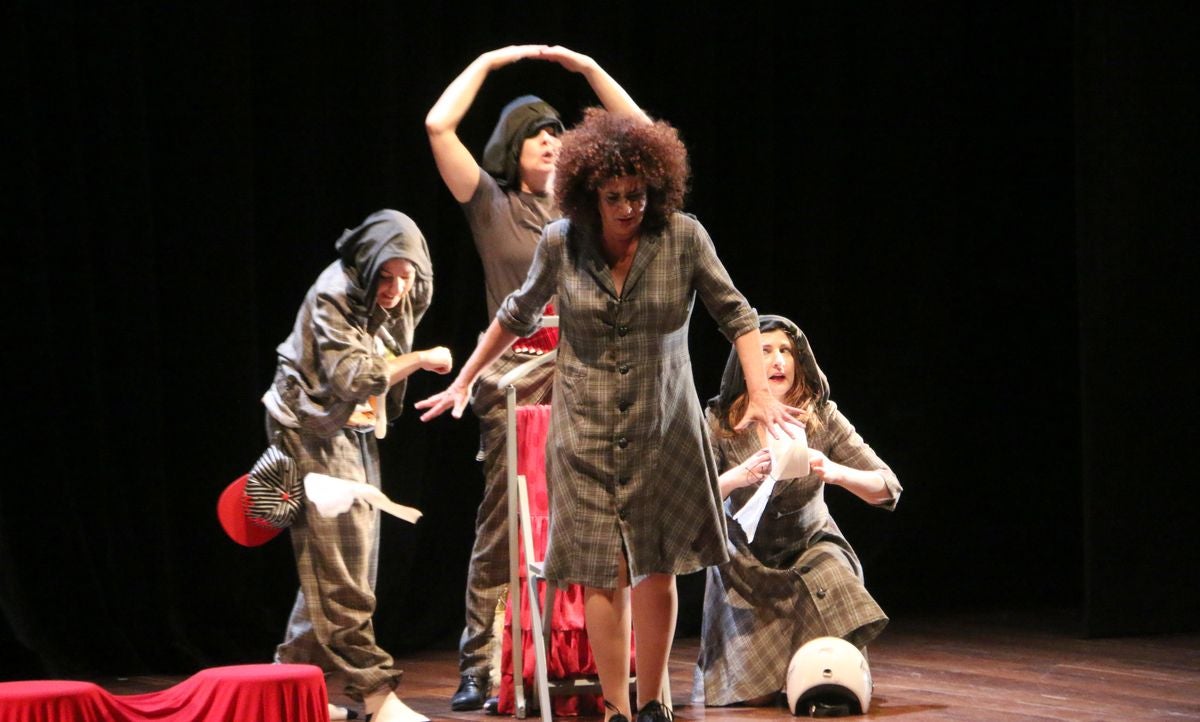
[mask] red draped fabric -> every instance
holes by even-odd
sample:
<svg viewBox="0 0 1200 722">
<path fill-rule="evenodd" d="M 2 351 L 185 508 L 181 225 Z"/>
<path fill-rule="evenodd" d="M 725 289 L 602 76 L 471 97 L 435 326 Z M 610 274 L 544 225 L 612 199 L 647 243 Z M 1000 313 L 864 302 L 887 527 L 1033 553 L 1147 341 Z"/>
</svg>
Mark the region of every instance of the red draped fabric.
<svg viewBox="0 0 1200 722">
<path fill-rule="evenodd" d="M 530 525 L 535 553 L 538 559 L 544 559 L 549 525 L 545 469 L 545 440 L 549 427 L 550 405 L 517 407 L 517 473 L 526 476 L 530 510 Z M 567 679 L 596 674 L 596 668 L 585 628 L 583 588 L 575 584 L 556 590 L 547 659 L 549 679 Z M 526 592 L 526 563 L 523 547 L 520 551 L 522 641 L 523 647 L 523 675 L 526 699 L 536 699 L 535 672 L 536 661 L 530 621 L 530 607 Z M 506 610 L 502 647 L 501 682 L 499 693 L 499 711 L 502 715 L 515 713 L 512 660 L 511 610 Z M 603 698 L 596 694 L 552 697 L 553 715 L 558 716 L 604 714 Z M 544 583 L 539 585 L 539 603 L 544 600 Z"/>
<path fill-rule="evenodd" d="M 0 683 L 0 722 L 239 722 L 253 720 L 259 722 L 325 722 L 328 718 L 327 695 L 323 673 L 316 666 L 292 664 L 253 664 L 205 669 L 166 690 L 138 695 L 115 695 L 90 682 L 43 680 Z"/>
<path fill-rule="evenodd" d="M 513 348 L 528 351 L 536 351 L 545 353 L 556 349 L 559 337 L 559 329 L 555 327 L 543 327 L 536 331 L 528 337 L 518 340 L 513 344 Z M 545 315 L 552 317 L 555 313 L 553 304 L 547 304 L 544 310 Z"/>
</svg>

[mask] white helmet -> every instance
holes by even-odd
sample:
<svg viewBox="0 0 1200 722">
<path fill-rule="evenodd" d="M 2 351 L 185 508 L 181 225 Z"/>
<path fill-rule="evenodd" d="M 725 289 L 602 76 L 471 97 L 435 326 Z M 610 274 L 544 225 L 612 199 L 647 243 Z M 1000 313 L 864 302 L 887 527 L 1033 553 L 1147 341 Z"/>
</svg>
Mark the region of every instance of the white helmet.
<svg viewBox="0 0 1200 722">
<path fill-rule="evenodd" d="M 786 690 L 789 710 L 796 716 L 827 717 L 866 713 L 869 707 L 873 685 L 870 670 L 865 658 L 858 649 L 845 640 L 834 637 L 819 637 L 808 642 L 799 648 L 790 661 L 787 673 Z"/>
</svg>

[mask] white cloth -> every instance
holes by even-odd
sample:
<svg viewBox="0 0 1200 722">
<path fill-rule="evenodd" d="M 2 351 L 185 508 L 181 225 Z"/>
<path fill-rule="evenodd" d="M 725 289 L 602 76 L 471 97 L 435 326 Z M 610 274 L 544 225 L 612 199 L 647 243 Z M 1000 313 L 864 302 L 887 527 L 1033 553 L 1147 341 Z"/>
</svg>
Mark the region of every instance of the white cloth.
<svg viewBox="0 0 1200 722">
<path fill-rule="evenodd" d="M 369 485 L 314 472 L 310 472 L 304 477 L 305 496 L 316 506 L 319 513 L 325 517 L 332 517 L 347 511 L 351 508 L 356 500 L 360 499 L 369 505 L 410 523 L 416 523 L 423 513 L 414 508 L 398 504 L 392 501 L 378 489 Z"/>
<path fill-rule="evenodd" d="M 768 475 L 748 501 L 733 516 L 745 533 L 748 542 L 753 542 L 758 524 L 770 498 L 777 480 L 806 477 L 810 472 L 808 456 L 807 438 L 803 427 L 788 423 L 784 429 L 777 424 L 775 429 L 778 436 L 769 440 L 768 445 L 771 461 L 771 469 Z"/>
</svg>

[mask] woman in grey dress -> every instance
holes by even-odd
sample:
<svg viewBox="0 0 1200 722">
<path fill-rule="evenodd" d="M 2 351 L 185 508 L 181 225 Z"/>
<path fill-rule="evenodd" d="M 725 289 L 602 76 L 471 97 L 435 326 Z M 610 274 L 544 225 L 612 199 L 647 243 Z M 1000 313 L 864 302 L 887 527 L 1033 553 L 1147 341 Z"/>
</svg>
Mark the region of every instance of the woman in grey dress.
<svg viewBox="0 0 1200 722">
<path fill-rule="evenodd" d="M 555 108 L 533 95 L 520 96 L 505 106 L 478 163 L 456 132 L 486 78 L 494 71 L 526 59 L 553 62 L 583 77 L 609 112 L 634 115 L 650 123 L 630 96 L 594 59 L 560 46 L 520 45 L 484 52 L 453 80 L 426 116 L 426 128 L 437 168 L 448 189 L 463 208 L 483 267 L 486 302 L 489 320 L 507 295 L 521 286 L 527 274 L 544 225 L 560 215 L 551 189 L 563 125 Z M 451 699 L 452 710 L 467 710 L 483 708 L 492 676 L 499 677 L 499 669 L 492 669 L 492 656 L 499 656 L 500 644 L 491 634 L 497 607 L 507 588 L 509 570 L 504 391 L 496 387 L 500 378 L 517 366 L 554 347 L 558 330 L 544 329 L 528 339 L 520 339 L 481 375 L 473 387 L 471 405 L 480 423 L 480 457 L 483 462 L 484 488 L 475 523 L 475 539 L 468 568 L 465 600 L 466 616 L 459 657 L 460 684 Z M 528 373 L 515 383 L 518 404 L 549 403 L 554 368 L 547 364 Z"/>
<path fill-rule="evenodd" d="M 580 125 L 565 134 L 556 169 L 555 194 L 566 217 L 545 227 L 524 285 L 508 297 L 450 388 L 417 404 L 425 421 L 450 409 L 457 419 L 466 405 L 470 381 L 517 339 L 535 332 L 547 299 L 557 294 L 560 330 L 551 424 L 547 442 L 547 477 L 551 492 L 550 528 L 545 573 L 552 581 L 584 585 L 586 624 L 610 719 L 625 722 L 630 718 L 629 651 L 631 628 L 636 637 L 638 722 L 671 718 L 660 696 L 677 613 L 675 576 L 725 561 L 724 518 L 719 505 L 716 468 L 692 378 L 687 333 L 692 308 L 697 295 L 735 349 L 746 374 L 748 403 L 738 429 L 757 421 L 766 428 L 793 419 L 797 411 L 771 396 L 762 367 L 757 314 L 732 284 L 704 227 L 693 217 L 680 212 L 688 175 L 687 153 L 674 128 L 661 120 L 651 124 L 591 107 Z"/>
<path fill-rule="evenodd" d="M 889 619 L 864 587 L 860 561 L 832 518 L 824 501 L 825 485 L 839 485 L 869 504 L 892 511 L 902 490 L 896 476 L 863 440 L 829 397 L 828 384 L 801 329 L 784 317 L 764 315 L 760 321 L 762 363 L 771 393 L 786 404 L 803 408 L 811 474 L 777 480 L 751 538 L 732 516 L 745 506 L 772 468 L 763 427 L 737 428 L 746 390 L 740 360 L 731 356 L 723 376 L 720 395 L 709 403 L 707 413 L 712 443 L 721 473 L 719 484 L 728 515 L 728 561 L 707 570 L 701 651 L 696 674 L 695 699 L 709 705 L 774 704 L 785 684 L 788 663 L 799 646 L 819 636 L 841 637 L 862 649 L 879 634 Z"/>
</svg>

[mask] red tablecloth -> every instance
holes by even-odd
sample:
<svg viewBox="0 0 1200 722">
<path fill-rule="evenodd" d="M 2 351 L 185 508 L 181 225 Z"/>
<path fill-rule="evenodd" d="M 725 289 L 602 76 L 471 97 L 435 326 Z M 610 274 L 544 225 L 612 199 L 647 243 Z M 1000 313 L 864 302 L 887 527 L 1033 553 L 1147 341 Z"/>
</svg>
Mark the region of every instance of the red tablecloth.
<svg viewBox="0 0 1200 722">
<path fill-rule="evenodd" d="M 115 695 L 90 682 L 43 680 L 0 683 L 0 722 L 328 722 L 327 694 L 323 673 L 316 666 L 289 664 L 255 664 L 211 668 L 203 670 L 164 691 L 137 695 Z"/>
</svg>

